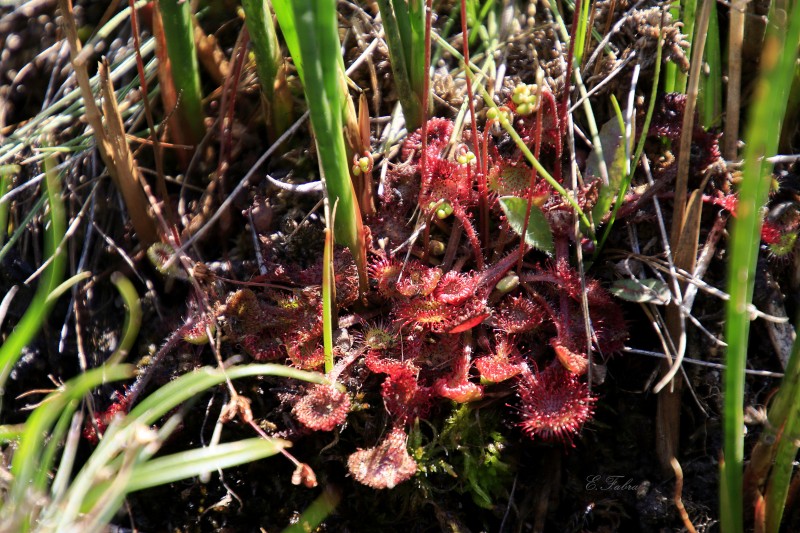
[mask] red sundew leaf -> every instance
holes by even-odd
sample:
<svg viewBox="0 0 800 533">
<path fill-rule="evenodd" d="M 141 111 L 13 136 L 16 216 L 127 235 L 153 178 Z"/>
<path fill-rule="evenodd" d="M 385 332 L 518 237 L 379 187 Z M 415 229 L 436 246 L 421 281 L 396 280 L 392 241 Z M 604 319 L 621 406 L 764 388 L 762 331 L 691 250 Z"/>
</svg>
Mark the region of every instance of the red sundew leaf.
<svg viewBox="0 0 800 533">
<path fill-rule="evenodd" d="M 442 335 L 440 336 L 431 336 L 424 340 L 420 345 L 419 356 L 417 360 L 418 364 L 424 367 L 426 376 L 443 368 L 449 368 L 452 364 L 453 360 L 463 351 L 463 345 L 461 336 L 457 335 Z"/>
<path fill-rule="evenodd" d="M 129 411 L 130 405 L 130 397 L 124 395 L 120 395 L 117 400 L 113 403 L 104 411 L 96 415 L 93 422 L 86 423 L 82 431 L 82 435 L 90 444 L 95 445 L 99 442 L 101 436 L 105 431 L 113 420 L 119 414 L 124 415 Z"/>
<path fill-rule="evenodd" d="M 479 358 L 475 360 L 475 365 L 481 375 L 481 380 L 496 383 L 502 382 L 515 376 L 527 370 L 527 366 L 522 360 L 519 352 L 515 344 L 511 338 L 504 334 L 496 334 L 494 351 L 490 355 Z"/>
<path fill-rule="evenodd" d="M 520 362 L 513 363 L 507 360 L 490 355 L 479 358 L 475 360 L 475 366 L 479 371 L 483 380 L 494 383 L 500 383 L 518 375 L 523 372 L 525 367 L 524 363 Z"/>
<path fill-rule="evenodd" d="M 567 372 L 555 365 L 542 372 L 525 376 L 519 383 L 518 393 L 520 400 L 521 428 L 531 438 L 537 437 L 547 441 L 560 440 L 572 444 L 572 436 L 577 434 L 583 424 L 593 416 L 593 407 L 596 400 L 590 393 L 586 384 L 580 381 L 576 375 Z"/>
<path fill-rule="evenodd" d="M 434 292 L 434 298 L 442 302 L 452 305 L 459 305 L 465 302 L 475 293 L 479 279 L 478 277 L 453 271 L 449 271 L 443 276 Z"/>
<path fill-rule="evenodd" d="M 437 153 L 449 142 L 454 126 L 453 122 L 448 119 L 434 117 L 428 120 L 427 129 L 428 145 L 429 151 L 432 147 Z M 408 136 L 402 146 L 401 151 L 401 161 L 408 161 L 413 157 L 417 156 L 422 144 L 422 128 L 419 128 Z"/>
<path fill-rule="evenodd" d="M 202 345 L 209 342 L 209 331 L 213 336 L 216 326 L 214 316 L 206 314 L 199 317 L 195 317 L 192 321 L 182 326 L 180 333 L 184 341 L 197 345 Z"/>
<path fill-rule="evenodd" d="M 543 322 L 545 317 L 545 311 L 530 300 L 521 296 L 511 298 L 502 304 L 496 320 L 497 327 L 501 330 L 508 334 L 522 333 L 534 330 L 540 326 Z"/>
<path fill-rule="evenodd" d="M 761 233 L 761 239 L 764 244 L 771 245 L 780 243 L 783 235 L 779 225 L 769 220 L 765 220 L 762 226 Z"/>
<path fill-rule="evenodd" d="M 416 375 L 408 370 L 394 375 L 389 375 L 382 384 L 381 391 L 387 411 L 401 421 L 411 420 L 425 415 L 430 402 L 430 390 L 419 386 Z"/>
<path fill-rule="evenodd" d="M 588 357 L 584 354 L 574 352 L 559 342 L 558 338 L 552 338 L 550 343 L 554 350 L 558 359 L 566 370 L 578 376 L 585 374 L 588 369 Z"/>
<path fill-rule="evenodd" d="M 490 313 L 483 313 L 476 316 L 469 318 L 460 324 L 449 330 L 448 333 L 455 334 L 463 332 L 473 328 L 481 323 L 490 316 Z"/>
<path fill-rule="evenodd" d="M 367 368 L 374 373 L 385 373 L 390 375 L 394 375 L 409 371 L 412 372 L 417 372 L 418 370 L 411 360 L 403 360 L 393 357 L 393 353 L 389 351 L 379 350 L 369 350 L 366 355 L 364 361 Z"/>
<path fill-rule="evenodd" d="M 391 297 L 396 295 L 395 284 L 402 270 L 402 264 L 394 258 L 390 259 L 382 259 L 371 264 L 368 270 L 369 276 L 377 282 L 378 291 L 385 297 Z"/>
<path fill-rule="evenodd" d="M 460 378 L 448 377 L 440 378 L 434 385 L 434 392 L 439 396 L 450 399 L 459 403 L 465 403 L 479 400 L 483 398 L 483 387 L 467 380 L 467 376 Z"/>
<path fill-rule="evenodd" d="M 277 339 L 264 336 L 265 335 L 247 335 L 239 340 L 239 344 L 257 361 L 272 361 L 286 356 L 286 351 L 281 342 Z"/>
<path fill-rule="evenodd" d="M 396 281 L 395 288 L 399 293 L 406 297 L 423 296 L 428 296 L 434 291 L 442 275 L 441 269 L 428 267 L 416 261 L 408 262 L 405 270 Z"/>
<path fill-rule="evenodd" d="M 401 428 L 396 427 L 383 442 L 372 448 L 364 449 L 359 449 L 348 457 L 348 469 L 356 481 L 375 489 L 390 489 L 412 477 L 417 472 L 417 464 L 407 451 L 407 436 Z"/>
<path fill-rule="evenodd" d="M 513 196 L 524 197 L 530 186 L 531 168 L 523 164 L 509 164 L 502 161 L 502 166 L 496 165 L 491 168 L 488 177 L 488 187 L 490 191 L 500 196 Z"/>
<path fill-rule="evenodd" d="M 351 406 L 350 397 L 344 392 L 330 385 L 319 384 L 311 388 L 294 406 L 292 410 L 293 414 L 302 424 L 310 429 L 320 431 L 330 431 L 344 422 Z"/>
<path fill-rule="evenodd" d="M 322 344 L 301 344 L 291 343 L 285 345 L 289 357 L 293 364 L 297 367 L 304 370 L 313 370 L 318 369 L 323 366 L 325 358 L 324 350 Z"/>
<path fill-rule="evenodd" d="M 398 322 L 402 325 L 413 324 L 421 328 L 440 333 L 445 331 L 452 326 L 452 322 L 455 317 L 455 308 L 430 297 L 425 298 L 417 297 L 404 302 L 398 302 L 395 308 L 395 313 Z"/>
<path fill-rule="evenodd" d="M 263 327 L 265 320 L 257 296 L 249 289 L 240 289 L 229 295 L 220 315 L 226 318 L 233 335 L 238 336 L 242 336 L 259 333 Z"/>
</svg>

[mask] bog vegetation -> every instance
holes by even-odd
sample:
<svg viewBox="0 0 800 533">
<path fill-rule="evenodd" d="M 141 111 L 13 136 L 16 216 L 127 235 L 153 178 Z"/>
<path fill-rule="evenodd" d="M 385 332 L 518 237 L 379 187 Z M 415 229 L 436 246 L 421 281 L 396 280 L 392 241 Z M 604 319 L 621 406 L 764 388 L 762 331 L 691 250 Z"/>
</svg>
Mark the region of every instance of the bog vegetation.
<svg viewBox="0 0 800 533">
<path fill-rule="evenodd" d="M 34 0 L 0 5 L 0 100 L 0 343 L 0 531 L 107 530 L 110 526 L 146 530 L 382 530 L 603 531 L 609 530 L 778 531 L 799 525 L 800 478 L 794 470 L 800 431 L 800 344 L 794 341 L 800 220 L 796 161 L 800 11 L 795 3 L 599 1 L 254 0 L 114 2 L 108 7 L 73 0 Z"/>
</svg>

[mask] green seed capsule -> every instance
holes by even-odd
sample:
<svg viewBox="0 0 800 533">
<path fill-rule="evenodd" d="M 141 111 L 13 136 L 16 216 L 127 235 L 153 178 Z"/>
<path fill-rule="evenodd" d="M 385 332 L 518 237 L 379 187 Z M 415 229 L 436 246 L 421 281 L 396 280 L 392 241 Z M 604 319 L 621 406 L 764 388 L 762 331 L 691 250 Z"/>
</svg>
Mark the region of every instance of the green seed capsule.
<svg viewBox="0 0 800 533">
<path fill-rule="evenodd" d="M 533 111 L 532 105 L 526 102 L 517 106 L 516 110 L 519 115 L 524 116 L 530 115 Z"/>
<path fill-rule="evenodd" d="M 436 211 L 436 216 L 442 220 L 448 218 L 453 212 L 453 208 L 450 203 L 445 201 L 439 207 Z"/>
<path fill-rule="evenodd" d="M 498 291 L 504 294 L 509 292 L 515 289 L 519 286 L 519 278 L 516 273 L 509 273 L 497 283 L 496 288 Z"/>
</svg>

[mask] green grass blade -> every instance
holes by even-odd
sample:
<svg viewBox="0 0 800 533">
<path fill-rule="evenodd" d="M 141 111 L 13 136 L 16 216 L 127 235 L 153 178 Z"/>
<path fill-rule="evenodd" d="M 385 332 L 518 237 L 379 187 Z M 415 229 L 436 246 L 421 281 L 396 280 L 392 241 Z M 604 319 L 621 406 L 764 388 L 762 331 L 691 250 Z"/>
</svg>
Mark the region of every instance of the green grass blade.
<svg viewBox="0 0 800 533">
<path fill-rule="evenodd" d="M 572 15 L 579 17 L 576 29 L 576 34 L 571 37 L 575 39 L 574 56 L 574 65 L 581 66 L 587 38 L 589 34 L 587 29 L 589 18 L 589 10 L 591 2 L 590 0 L 581 0 L 580 13 Z"/>
<path fill-rule="evenodd" d="M 302 513 L 297 521 L 283 530 L 283 533 L 305 533 L 309 531 L 314 531 L 322 522 L 336 507 L 341 499 L 341 493 L 328 488 Z"/>
<path fill-rule="evenodd" d="M 300 49 L 300 40 L 297 29 L 291 0 L 272 0 L 271 3 L 283 35 L 285 41 L 301 82 L 305 85 L 304 68 L 303 56 Z"/>
<path fill-rule="evenodd" d="M 88 271 L 83 271 L 72 276 L 60 284 L 48 295 L 47 299 L 48 303 L 54 302 L 78 283 L 87 279 L 93 275 Z"/>
<path fill-rule="evenodd" d="M 22 502 L 26 492 L 41 466 L 41 455 L 46 437 L 54 424 L 60 417 L 70 403 L 82 398 L 92 390 L 102 384 L 129 378 L 133 375 L 133 365 L 119 365 L 111 367 L 104 367 L 91 370 L 71 380 L 61 389 L 49 395 L 39 407 L 30 415 L 25 424 L 25 428 L 13 457 L 11 470 L 14 475 L 9 501 Z"/>
<path fill-rule="evenodd" d="M 411 37 L 411 31 L 408 13 L 402 0 L 395 2 L 388 0 L 377 0 L 383 22 L 386 39 L 390 54 L 391 65 L 397 87 L 398 95 L 406 122 L 407 131 L 413 131 L 421 125 L 421 102 L 412 86 L 411 77 L 411 61 L 408 56 L 414 53 L 410 43 Z M 399 9 L 392 8 L 395 3 L 399 3 Z"/>
<path fill-rule="evenodd" d="M 0 165 L 0 197 L 4 196 L 8 191 L 11 185 L 13 175 L 19 172 L 21 168 L 17 165 Z M 2 246 L 5 240 L 7 232 L 8 212 L 10 202 L 7 200 L 0 203 L 0 246 Z"/>
<path fill-rule="evenodd" d="M 23 235 L 26 230 L 26 227 L 45 205 L 47 201 L 47 195 L 42 195 L 31 208 L 29 208 L 24 218 L 6 243 L 0 249 L 0 260 L 2 260 L 13 247 L 19 238 Z"/>
<path fill-rule="evenodd" d="M 791 85 L 800 37 L 800 9 L 794 4 L 788 17 L 773 4 L 761 61 L 762 72 L 757 85 L 748 124 L 737 215 L 733 225 L 728 276 L 728 291 L 731 297 L 727 304 L 726 340 L 728 344 L 724 377 L 724 412 L 723 427 L 725 468 L 720 483 L 721 501 L 728 503 L 728 512 L 721 516 L 722 531 L 726 533 L 743 531 L 743 518 L 739 504 L 742 500 L 742 473 L 744 449 L 743 433 L 744 375 L 749 338 L 750 318 L 747 308 L 752 299 L 756 264 L 760 242 L 761 208 L 766 202 L 772 179 L 771 166 L 764 158 L 776 152 L 787 101 L 787 93 Z"/>
<path fill-rule="evenodd" d="M 708 68 L 708 73 L 702 73 L 698 104 L 701 123 L 706 130 L 721 125 L 722 109 L 722 89 L 722 73 L 723 69 L 720 43 L 719 24 L 716 4 L 712 2 L 704 55 Z"/>
<path fill-rule="evenodd" d="M 62 444 L 62 440 L 72 420 L 74 414 L 79 404 L 78 400 L 73 399 L 64 407 L 56 423 L 51 432 L 47 443 L 43 451 L 38 467 L 38 471 L 32 485 L 39 493 L 44 493 L 48 483 L 56 455 Z"/>
<path fill-rule="evenodd" d="M 174 86 L 179 95 L 179 103 L 177 112 L 185 128 L 185 132 L 190 138 L 193 143 L 199 142 L 205 132 L 201 90 L 199 66 L 196 52 L 191 11 L 191 2 L 179 0 L 160 0 L 158 4 L 161 13 Z"/>
<path fill-rule="evenodd" d="M 245 22 L 250 36 L 255 57 L 256 69 L 262 90 L 263 102 L 269 138 L 273 142 L 290 126 L 292 113 L 291 104 L 291 96 L 285 81 L 285 72 L 284 61 L 268 1 L 264 0 L 243 0 L 242 4 L 245 14 Z"/>
<path fill-rule="evenodd" d="M 329 227 L 325 229 L 325 241 L 323 253 L 322 296 L 323 344 L 324 356 L 324 368 L 326 375 L 330 374 L 334 368 L 333 339 L 334 315 L 334 311 L 336 307 L 335 280 L 335 276 L 333 260 L 333 246 L 332 229 Z M 335 220 L 335 205 L 333 211 L 331 218 Z M 327 224 L 332 225 L 332 221 Z"/>
<path fill-rule="evenodd" d="M 797 456 L 798 442 L 800 438 L 800 397 L 798 397 L 800 373 L 795 362 L 791 379 L 787 380 L 788 372 L 782 383 L 778 394 L 786 398 L 789 407 L 786 411 L 785 416 L 776 416 L 775 421 L 780 423 L 783 429 L 778 442 L 773 465 L 771 470 L 765 498 L 766 504 L 766 533 L 778 533 L 785 507 L 794 468 L 794 461 Z M 796 341 L 792 355 L 794 359 L 800 359 L 798 345 Z M 770 422 L 773 422 L 772 411 L 770 408 Z"/>
<path fill-rule="evenodd" d="M 420 106 L 428 106 L 431 96 L 424 94 L 424 84 L 428 74 L 425 70 L 426 61 L 425 52 L 426 48 L 425 37 L 425 0 L 408 0 L 409 8 L 409 20 L 411 32 L 411 42 L 410 51 L 406 55 L 406 59 L 408 63 L 409 73 L 412 89 L 420 103 Z"/>
<path fill-rule="evenodd" d="M 58 467 L 54 473 L 52 481 L 50 485 L 50 493 L 51 501 L 56 504 L 63 498 L 65 494 L 73 475 L 73 470 L 77 457 L 78 449 L 80 444 L 84 418 L 80 412 L 73 415 L 63 448 Z"/>
<path fill-rule="evenodd" d="M 6 382 L 24 347 L 31 342 L 42 326 L 52 307 L 52 303 L 47 301 L 47 296 L 59 285 L 65 269 L 65 254 L 57 248 L 64 237 L 66 224 L 66 214 L 61 196 L 60 179 L 54 169 L 54 159 L 52 155 L 45 160 L 45 176 L 48 202 L 50 207 L 49 228 L 45 237 L 45 254 L 53 258 L 40 280 L 33 300 L 18 324 L 0 348 L 0 411 L 2 411 L 2 399 Z"/>
<path fill-rule="evenodd" d="M 366 254 L 363 223 L 350 176 L 350 167 L 345 146 L 342 118 L 347 97 L 342 83 L 343 61 L 340 51 L 337 21 L 336 2 L 332 0 L 297 0 L 290 2 L 293 24 L 299 38 L 299 51 L 304 67 L 304 89 L 313 127 L 329 205 L 338 205 L 334 229 L 334 236 L 337 242 L 349 248 L 358 267 L 361 291 L 366 291 Z M 276 11 L 282 28 L 284 24 L 282 14 L 285 5 Z M 275 6 L 288 2 L 274 1 Z"/>
<path fill-rule="evenodd" d="M 122 337 L 117 347 L 109 358 L 106 364 L 115 364 L 121 361 L 126 357 L 134 343 L 140 329 L 142 318 L 142 312 L 139 297 L 135 287 L 128 278 L 118 272 L 114 272 L 111 277 L 111 280 L 117 288 L 122 298 L 127 310 L 123 327 Z"/>
<path fill-rule="evenodd" d="M 327 383 L 326 379 L 320 374 L 300 370 L 277 364 L 256 364 L 234 367 L 223 370 L 212 367 L 203 367 L 181 377 L 165 385 L 150 395 L 132 409 L 128 416 L 146 425 L 151 425 L 175 407 L 210 388 L 225 382 L 228 378 L 233 379 L 263 375 L 285 377 L 316 383 Z"/>
<path fill-rule="evenodd" d="M 756 467 L 756 472 L 751 471 L 747 474 L 760 479 L 769 475 L 765 497 L 766 513 L 766 532 L 777 532 L 783 514 L 792 474 L 794 470 L 794 461 L 797 451 L 796 443 L 800 432 L 798 425 L 800 410 L 800 338 L 796 338 L 780 386 L 770 403 L 768 414 L 768 421 L 759 437 L 759 441 L 752 454 L 748 469 Z M 763 471 L 758 471 L 763 463 Z"/>
<path fill-rule="evenodd" d="M 269 6 L 266 0 L 242 0 L 242 4 L 245 14 L 245 22 L 253 47 L 256 63 L 256 69 L 263 92 L 268 100 L 272 100 L 273 92 L 273 85 L 278 73 L 279 66 L 283 60 Z"/>
<path fill-rule="evenodd" d="M 132 492 L 200 475 L 205 472 L 214 471 L 255 461 L 277 454 L 282 449 L 292 445 L 287 441 L 272 439 L 253 438 L 234 442 L 221 444 L 211 447 L 206 447 L 173 454 L 153 459 L 141 465 L 136 466 L 127 484 L 127 491 Z"/>
<path fill-rule="evenodd" d="M 144 399 L 123 418 L 111 423 L 100 443 L 73 482 L 63 508 L 56 519 L 69 523 L 83 513 L 95 514 L 99 525 L 104 517 L 111 517 L 128 491 L 153 486 L 158 483 L 148 484 L 145 478 L 151 474 L 137 474 L 138 469 L 149 460 L 180 421 L 180 416 L 171 417 L 158 432 L 156 438 L 151 442 L 138 436 L 144 428 L 148 428 L 177 406 L 195 397 L 210 388 L 234 379 L 266 375 L 292 378 L 317 383 L 330 383 L 321 374 L 304 371 L 277 364 L 253 364 L 224 369 L 204 367 L 182 376 L 158 389 Z M 182 475 L 194 476 L 223 466 L 227 460 L 218 458 L 218 454 L 211 449 L 195 450 L 192 454 L 210 453 L 215 462 L 209 463 L 201 461 L 193 462 L 193 471 L 183 471 Z M 109 468 L 116 474 L 113 481 L 97 490 L 98 481 Z M 253 460 L 254 455 L 248 455 L 237 455 L 239 461 Z M 174 470 L 169 476 L 167 482 L 181 479 Z M 194 461 L 198 459 L 198 455 L 183 455 L 183 460 Z M 260 445 L 257 458 L 268 456 L 265 449 Z M 133 485 L 129 484 L 135 475 L 144 476 Z M 161 468 L 166 468 L 168 463 L 161 463 Z M 235 449 L 222 448 L 233 453 Z"/>
</svg>

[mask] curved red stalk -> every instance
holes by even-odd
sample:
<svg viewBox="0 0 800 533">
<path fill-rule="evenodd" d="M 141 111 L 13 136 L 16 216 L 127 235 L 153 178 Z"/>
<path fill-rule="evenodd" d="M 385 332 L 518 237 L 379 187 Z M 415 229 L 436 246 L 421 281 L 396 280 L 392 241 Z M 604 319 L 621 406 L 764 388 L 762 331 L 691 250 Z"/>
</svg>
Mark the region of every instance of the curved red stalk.
<svg viewBox="0 0 800 533">
<path fill-rule="evenodd" d="M 220 147 L 219 164 L 217 169 L 218 179 L 222 178 L 228 166 L 228 162 L 232 149 L 232 125 L 234 121 L 234 115 L 238 84 L 241 76 L 248 43 L 249 43 L 249 34 L 245 26 L 238 41 L 236 61 L 230 77 L 226 81 L 226 85 L 223 95 L 223 99 L 229 99 L 226 106 L 222 105 L 225 114 L 220 122 Z"/>
<path fill-rule="evenodd" d="M 529 185 L 527 193 L 527 209 L 522 232 L 520 237 L 521 243 L 517 266 L 517 274 L 521 272 L 525 249 L 524 242 L 529 223 L 533 199 L 533 190 L 538 173 L 536 167 L 532 167 Z M 536 126 L 534 138 L 534 156 L 537 161 L 540 157 L 542 126 L 543 105 L 540 99 L 536 120 Z M 540 87 L 539 93 L 541 98 L 544 92 Z M 557 158 L 556 166 L 560 166 L 560 158 Z"/>
<path fill-rule="evenodd" d="M 423 85 L 422 120 L 422 140 L 420 166 L 421 180 L 419 196 L 419 200 L 420 206 L 427 192 L 428 186 L 428 180 L 426 177 L 427 161 L 427 137 L 428 115 L 428 95 L 430 88 L 430 82 L 429 75 L 430 67 L 431 45 L 432 5 L 432 0 L 427 0 L 426 5 L 425 36 L 425 73 Z M 428 221 L 425 226 L 423 237 L 423 260 L 427 260 L 429 252 L 430 242 L 430 221 Z"/>
<path fill-rule="evenodd" d="M 165 217 L 171 227 L 175 227 L 173 213 L 169 196 L 166 186 L 165 175 L 163 169 L 163 156 L 161 143 L 156 128 L 149 102 L 148 85 L 145 75 L 140 43 L 140 33 L 138 23 L 138 16 L 134 0 L 129 0 L 129 4 L 131 16 L 131 28 L 136 56 L 137 70 L 139 77 L 146 120 L 152 136 L 154 157 L 157 179 L 156 185 L 159 196 L 164 205 Z"/>
<path fill-rule="evenodd" d="M 465 210 L 459 205 L 457 204 L 453 206 L 453 214 L 461 223 L 469 241 L 473 248 L 477 268 L 481 271 L 484 267 L 484 261 L 480 242 Z"/>
<path fill-rule="evenodd" d="M 557 262 L 561 261 L 568 262 L 569 258 L 569 243 L 565 236 L 558 236 L 554 238 L 555 250 L 555 256 Z M 569 301 L 569 296 L 566 291 L 559 291 L 559 299 L 561 315 L 565 329 L 570 329 Z"/>
<path fill-rule="evenodd" d="M 478 181 L 480 218 L 479 225 L 481 238 L 483 245 L 488 242 L 489 227 L 488 212 L 488 192 L 486 180 L 486 173 L 482 172 L 483 166 L 483 155 L 478 148 L 478 138 L 474 102 L 474 96 L 471 77 L 469 73 L 470 58 L 469 53 L 468 33 L 466 15 L 466 0 L 461 0 L 461 19 L 463 51 L 468 104 L 470 113 L 471 123 L 472 137 L 476 152 L 478 173 L 477 177 Z"/>
<path fill-rule="evenodd" d="M 563 119 L 559 118 L 559 111 L 557 103 L 553 94 L 549 91 L 542 91 L 543 100 L 546 100 L 548 104 L 552 107 L 553 116 L 556 117 L 556 131 L 557 137 L 555 145 L 556 153 L 556 164 L 553 170 L 553 178 L 560 183 L 562 182 L 562 171 L 561 158 L 563 153 L 562 138 L 563 135 L 561 129 L 563 124 L 565 126 L 567 122 L 565 116 Z M 567 109 L 568 105 L 564 104 L 564 108 Z M 540 110 L 542 105 L 544 102 L 540 103 Z"/>
<path fill-rule="evenodd" d="M 427 0 L 426 5 L 425 38 L 425 74 L 423 86 L 422 119 L 421 133 L 422 135 L 421 156 L 420 163 L 421 183 L 419 195 L 419 199 L 420 205 L 427 193 L 428 185 L 428 178 L 426 178 L 427 160 L 428 105 L 428 93 L 430 89 L 430 82 L 428 74 L 430 69 L 431 39 L 432 5 L 432 0 Z M 427 251 L 427 242 L 425 248 Z"/>
<path fill-rule="evenodd" d="M 568 52 L 567 61 L 567 68 L 565 76 L 564 89 L 562 97 L 562 108 L 559 113 L 559 123 L 558 130 L 561 135 L 565 132 L 561 130 L 567 125 L 566 116 L 569 106 L 569 98 L 572 72 L 573 68 L 574 55 L 575 37 L 582 7 L 582 0 L 575 0 Z"/>
</svg>

